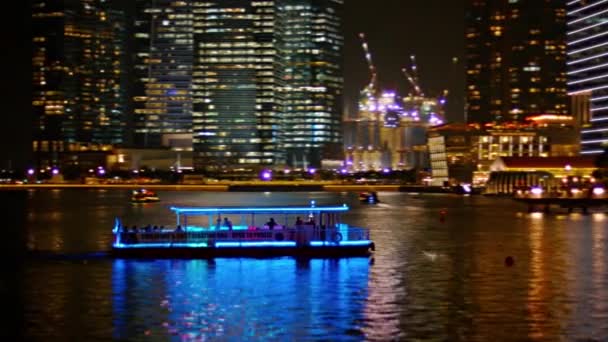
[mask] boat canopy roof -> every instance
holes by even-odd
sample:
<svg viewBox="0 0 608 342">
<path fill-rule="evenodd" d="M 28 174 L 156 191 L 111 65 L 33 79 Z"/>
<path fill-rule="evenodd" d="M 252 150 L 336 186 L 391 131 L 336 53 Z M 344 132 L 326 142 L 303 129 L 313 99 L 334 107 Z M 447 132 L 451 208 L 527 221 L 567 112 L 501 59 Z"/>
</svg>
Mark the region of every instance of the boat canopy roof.
<svg viewBox="0 0 608 342">
<path fill-rule="evenodd" d="M 349 208 L 345 203 L 341 206 L 338 205 L 334 206 L 289 206 L 267 207 L 171 207 L 170 209 L 175 212 L 176 215 L 184 215 L 188 216 L 201 215 L 226 214 L 255 214 L 259 213 L 268 214 L 285 214 L 308 213 L 320 214 L 321 213 L 331 213 L 345 212 L 349 210 Z"/>
</svg>

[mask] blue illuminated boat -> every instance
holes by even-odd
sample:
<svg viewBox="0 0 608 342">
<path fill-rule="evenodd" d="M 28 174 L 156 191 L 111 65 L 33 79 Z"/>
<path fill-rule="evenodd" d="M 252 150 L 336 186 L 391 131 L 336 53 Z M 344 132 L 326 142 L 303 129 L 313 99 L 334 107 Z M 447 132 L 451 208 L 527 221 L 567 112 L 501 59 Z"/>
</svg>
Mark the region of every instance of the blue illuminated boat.
<svg viewBox="0 0 608 342">
<path fill-rule="evenodd" d="M 113 230 L 112 254 L 121 257 L 168 258 L 251 257 L 303 256 L 310 257 L 341 257 L 369 255 L 375 248 L 368 229 L 364 228 L 352 227 L 340 220 L 340 215 L 348 211 L 349 206 L 315 206 L 314 200 L 310 206 L 290 207 L 254 207 L 250 208 L 234 207 L 213 208 L 209 207 L 170 207 L 177 217 L 175 227 L 124 227 L 118 218 Z"/>
</svg>

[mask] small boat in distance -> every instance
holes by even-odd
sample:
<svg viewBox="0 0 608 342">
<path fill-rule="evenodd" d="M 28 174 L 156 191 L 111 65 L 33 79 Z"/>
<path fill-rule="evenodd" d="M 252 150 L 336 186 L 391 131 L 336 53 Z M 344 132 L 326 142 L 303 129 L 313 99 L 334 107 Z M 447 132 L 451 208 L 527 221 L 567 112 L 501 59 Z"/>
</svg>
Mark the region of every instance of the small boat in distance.
<svg viewBox="0 0 608 342">
<path fill-rule="evenodd" d="M 359 195 L 359 199 L 361 203 L 368 204 L 376 204 L 380 202 L 376 191 L 370 191 L 368 192 L 361 192 Z"/>
<path fill-rule="evenodd" d="M 350 226 L 340 220 L 340 214 L 349 210 L 348 206 L 315 206 L 313 201 L 310 206 L 262 207 L 170 207 L 177 217 L 175 226 L 167 228 L 158 225 L 136 226 L 123 225 L 117 217 L 113 231 L 112 254 L 118 257 L 160 258 L 265 257 L 293 256 L 316 257 L 339 257 L 366 256 L 376 248 L 370 237 L 369 229 Z"/>
<path fill-rule="evenodd" d="M 156 193 L 152 191 L 144 189 L 140 189 L 136 190 L 133 190 L 131 197 L 131 202 L 136 203 L 143 203 L 158 202 L 161 200 L 160 199 Z"/>
</svg>

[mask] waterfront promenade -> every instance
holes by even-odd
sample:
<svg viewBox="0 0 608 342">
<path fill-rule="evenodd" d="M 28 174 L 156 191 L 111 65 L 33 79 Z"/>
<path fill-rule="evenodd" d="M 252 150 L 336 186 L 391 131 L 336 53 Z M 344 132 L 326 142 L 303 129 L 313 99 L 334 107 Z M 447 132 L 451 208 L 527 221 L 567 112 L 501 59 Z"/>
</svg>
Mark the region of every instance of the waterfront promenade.
<svg viewBox="0 0 608 342">
<path fill-rule="evenodd" d="M 379 191 L 403 191 L 404 187 L 414 190 L 419 188 L 422 192 L 430 190 L 433 188 L 418 186 L 388 185 L 369 185 L 365 184 L 355 185 L 350 185 L 322 182 L 231 182 L 220 184 L 198 184 L 194 185 L 188 184 L 80 184 L 58 183 L 26 184 L 0 184 L 0 190 L 18 190 L 41 189 L 118 189 L 131 190 L 143 188 L 158 191 L 199 191 L 216 192 L 239 191 L 327 191 L 336 192 Z"/>
</svg>

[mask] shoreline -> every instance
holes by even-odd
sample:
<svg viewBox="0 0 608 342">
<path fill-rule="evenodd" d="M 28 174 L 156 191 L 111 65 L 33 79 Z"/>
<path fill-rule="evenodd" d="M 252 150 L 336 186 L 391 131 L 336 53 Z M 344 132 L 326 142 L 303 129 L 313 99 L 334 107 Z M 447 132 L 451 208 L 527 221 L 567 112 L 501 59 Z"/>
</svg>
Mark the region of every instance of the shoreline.
<svg viewBox="0 0 608 342">
<path fill-rule="evenodd" d="M 352 192 L 374 191 L 391 192 L 436 193 L 455 194 L 456 192 L 452 190 L 439 187 L 433 187 L 409 185 L 350 185 L 328 184 L 302 183 L 294 183 L 288 184 L 284 183 L 272 184 L 238 183 L 230 183 L 232 184 L 210 185 L 156 184 L 4 184 L 0 185 L 0 191 L 5 190 L 32 190 L 45 189 L 49 190 L 64 189 L 107 189 L 132 190 L 144 188 L 152 190 L 163 191 L 195 191 L 218 192 L 265 192 L 269 191 L 280 192 Z"/>
</svg>

